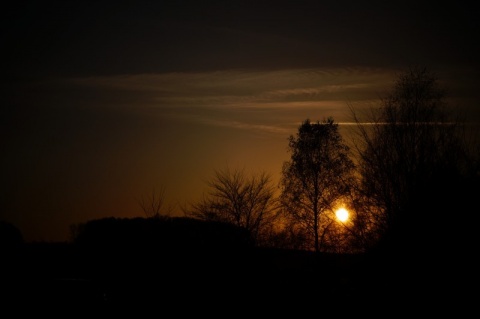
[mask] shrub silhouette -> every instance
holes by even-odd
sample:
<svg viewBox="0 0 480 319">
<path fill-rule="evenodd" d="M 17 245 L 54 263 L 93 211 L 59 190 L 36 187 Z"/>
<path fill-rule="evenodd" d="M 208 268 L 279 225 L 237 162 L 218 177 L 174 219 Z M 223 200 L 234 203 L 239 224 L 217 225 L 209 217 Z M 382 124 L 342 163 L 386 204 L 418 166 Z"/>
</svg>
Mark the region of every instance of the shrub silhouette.
<svg viewBox="0 0 480 319">
<path fill-rule="evenodd" d="M 164 278 L 166 272 L 173 277 L 184 276 L 193 276 L 199 272 L 211 274 L 234 267 L 240 267 L 242 256 L 253 246 L 246 230 L 228 223 L 203 221 L 195 219 L 183 217 L 149 218 L 115 218 L 114 217 L 88 221 L 80 227 L 74 242 L 81 254 L 85 270 L 88 276 L 107 278 L 114 276 L 130 277 L 135 276 L 149 276 L 149 279 Z"/>
<path fill-rule="evenodd" d="M 74 242 L 83 246 L 102 247 L 113 249 L 117 247 L 138 249 L 144 247 L 173 251 L 177 250 L 186 251 L 197 250 L 233 250 L 247 247 L 251 244 L 248 235 L 244 229 L 228 223 L 209 221 L 203 221 L 191 218 L 182 217 L 166 218 L 135 218 L 131 219 L 125 218 L 110 218 L 92 220 L 81 226 L 78 234 Z"/>
</svg>

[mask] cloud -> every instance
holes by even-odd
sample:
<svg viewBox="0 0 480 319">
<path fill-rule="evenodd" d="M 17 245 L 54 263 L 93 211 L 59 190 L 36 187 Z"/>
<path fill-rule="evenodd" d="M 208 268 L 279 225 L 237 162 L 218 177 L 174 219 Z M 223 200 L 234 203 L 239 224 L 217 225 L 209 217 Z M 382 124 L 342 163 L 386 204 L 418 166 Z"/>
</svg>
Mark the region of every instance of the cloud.
<svg viewBox="0 0 480 319">
<path fill-rule="evenodd" d="M 83 109 L 87 108 L 95 112 L 131 112 L 144 117 L 157 118 L 163 121 L 175 121 L 214 127 L 227 127 L 235 129 L 270 134 L 285 134 L 294 130 L 304 119 L 321 120 L 331 115 L 338 121 L 348 121 L 349 105 L 362 106 L 371 104 L 391 83 L 393 71 L 386 69 L 358 68 L 311 69 L 259 70 L 232 70 L 184 73 L 180 72 L 147 74 L 60 78 L 41 83 L 30 96 L 44 95 L 36 99 L 45 105 L 72 109 L 79 108 Z"/>
<path fill-rule="evenodd" d="M 254 131 L 267 133 L 282 134 L 284 135 L 289 133 L 289 130 L 287 128 L 273 125 L 269 125 L 255 124 L 237 121 L 230 121 L 226 120 L 224 121 L 212 119 L 205 118 L 200 121 L 206 124 L 211 125 L 246 130 Z"/>
<path fill-rule="evenodd" d="M 99 90 L 130 92 L 149 99 L 160 107 L 165 106 L 171 106 L 250 107 L 285 102 L 352 100 L 371 98 L 383 90 L 392 76 L 392 70 L 351 68 L 349 69 L 292 69 L 275 71 L 231 70 L 210 72 L 149 74 L 76 78 L 69 80 L 74 85 L 95 88 Z M 285 104 L 286 108 L 291 104 Z"/>
</svg>

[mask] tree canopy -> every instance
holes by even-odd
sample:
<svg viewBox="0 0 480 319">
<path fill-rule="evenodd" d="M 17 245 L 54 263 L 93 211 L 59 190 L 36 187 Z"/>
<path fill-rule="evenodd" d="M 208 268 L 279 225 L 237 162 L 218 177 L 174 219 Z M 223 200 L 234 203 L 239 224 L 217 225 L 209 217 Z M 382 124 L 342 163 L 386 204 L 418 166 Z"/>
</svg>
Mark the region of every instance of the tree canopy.
<svg viewBox="0 0 480 319">
<path fill-rule="evenodd" d="M 354 114 L 356 120 L 361 143 L 357 144 L 359 159 L 359 171 L 362 177 L 362 192 L 384 213 L 375 215 L 377 225 L 385 241 L 409 250 L 416 249 L 420 251 L 427 247 L 429 249 L 445 240 L 440 240 L 440 236 L 448 236 L 448 221 L 456 214 L 461 214 L 458 209 L 466 199 L 465 195 L 470 192 L 465 187 L 478 171 L 478 161 L 473 158 L 465 139 L 463 123 L 448 112 L 446 106 L 445 90 L 440 87 L 437 77 L 425 67 L 412 67 L 399 75 L 392 89 L 381 101 L 380 107 L 372 111 L 366 125 Z"/>
<path fill-rule="evenodd" d="M 216 170 L 213 177 L 208 183 L 209 188 L 203 199 L 192 204 L 184 210 L 185 215 L 191 217 L 207 221 L 215 221 L 226 222 L 246 229 L 256 244 L 261 245 L 266 241 L 269 233 L 274 225 L 277 215 L 277 208 L 273 185 L 271 183 L 271 178 L 267 173 L 263 172 L 258 175 L 248 175 L 245 170 L 237 169 L 232 170 L 227 168 L 223 170 Z"/>
<path fill-rule="evenodd" d="M 308 118 L 301 124 L 296 135 L 289 138 L 289 150 L 291 154 L 291 159 L 283 164 L 281 186 L 281 200 L 286 216 L 291 220 L 293 224 L 307 241 L 307 247 L 316 251 L 328 250 L 328 244 L 334 242 L 332 235 L 335 221 L 332 215 L 334 208 L 350 191 L 352 185 L 354 165 L 349 156 L 349 148 L 343 141 L 342 137 L 338 130 L 338 125 L 331 117 L 321 122 L 312 123 Z"/>
</svg>

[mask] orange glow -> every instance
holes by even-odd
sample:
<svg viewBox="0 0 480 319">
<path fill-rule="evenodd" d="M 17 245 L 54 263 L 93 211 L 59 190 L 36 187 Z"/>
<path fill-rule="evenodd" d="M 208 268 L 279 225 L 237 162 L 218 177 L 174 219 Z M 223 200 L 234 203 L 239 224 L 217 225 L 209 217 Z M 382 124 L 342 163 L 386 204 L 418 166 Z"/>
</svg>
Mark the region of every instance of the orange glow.
<svg viewBox="0 0 480 319">
<path fill-rule="evenodd" d="M 335 213 L 336 217 L 339 221 L 344 222 L 348 220 L 349 216 L 349 212 L 344 208 L 338 208 Z"/>
</svg>

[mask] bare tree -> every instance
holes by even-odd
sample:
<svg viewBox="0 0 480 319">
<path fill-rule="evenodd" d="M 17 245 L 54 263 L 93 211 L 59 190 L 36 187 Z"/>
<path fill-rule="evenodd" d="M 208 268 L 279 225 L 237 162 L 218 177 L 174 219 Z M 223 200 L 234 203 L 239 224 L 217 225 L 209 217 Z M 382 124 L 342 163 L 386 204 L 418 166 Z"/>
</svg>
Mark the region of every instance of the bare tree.
<svg viewBox="0 0 480 319">
<path fill-rule="evenodd" d="M 218 221 L 230 223 L 245 228 L 249 233 L 253 240 L 259 245 L 267 241 L 268 234 L 273 226 L 277 217 L 277 210 L 276 199 L 274 195 L 274 188 L 271 183 L 271 177 L 264 172 L 258 175 L 247 176 L 244 170 L 237 169 L 233 170 L 227 168 L 223 170 L 215 170 L 213 179 L 207 183 L 209 190 L 204 195 L 203 199 L 184 208 L 185 215 L 191 217 L 209 221 Z"/>
<path fill-rule="evenodd" d="M 349 156 L 349 150 L 338 131 L 338 126 L 331 117 L 322 122 L 312 123 L 308 119 L 303 122 L 299 128 L 296 136 L 290 136 L 289 141 L 290 161 L 285 162 L 282 170 L 281 191 L 282 189 L 281 200 L 285 215 L 296 225 L 297 233 L 309 239 L 308 247 L 317 251 L 331 251 L 333 242 L 335 229 L 334 208 L 349 193 L 354 181 L 353 175 L 354 165 Z"/>
<path fill-rule="evenodd" d="M 166 189 L 163 185 L 157 192 L 154 188 L 149 196 L 143 196 L 137 200 L 139 205 L 147 218 L 158 218 L 168 216 L 171 212 L 173 210 L 172 207 L 165 207 L 165 193 Z"/>
<path fill-rule="evenodd" d="M 371 215 L 382 237 L 388 241 L 403 243 L 411 240 L 413 245 L 419 245 L 419 238 L 431 235 L 435 232 L 444 234 L 448 231 L 444 222 L 459 203 L 459 198 L 455 197 L 463 187 L 462 181 L 466 175 L 475 175 L 478 170 L 478 162 L 473 161 L 464 138 L 464 124 L 450 116 L 446 109 L 445 91 L 440 87 L 436 76 L 423 67 L 413 67 L 399 75 L 391 91 L 381 102 L 380 108 L 371 110 L 366 119 L 362 119 L 352 108 L 353 117 L 357 123 L 359 138 L 356 143 L 359 156 L 359 171 L 362 177 L 362 192 L 368 199 L 368 206 L 376 213 Z M 422 241 L 422 245 L 430 245 L 432 241 Z"/>
</svg>

